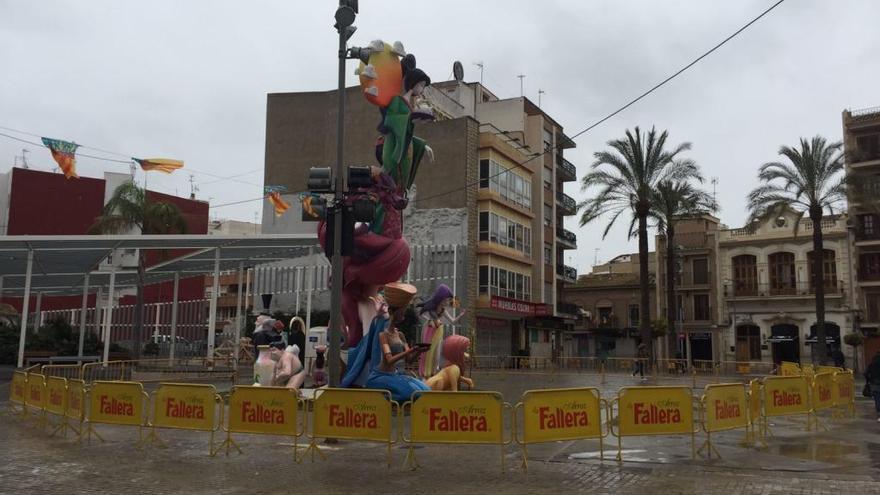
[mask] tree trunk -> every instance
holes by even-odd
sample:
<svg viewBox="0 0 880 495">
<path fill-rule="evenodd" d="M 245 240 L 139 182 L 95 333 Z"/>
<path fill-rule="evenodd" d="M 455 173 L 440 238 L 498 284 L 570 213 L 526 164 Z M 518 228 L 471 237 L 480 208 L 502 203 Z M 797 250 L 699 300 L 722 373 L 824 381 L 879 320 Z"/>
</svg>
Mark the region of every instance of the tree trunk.
<svg viewBox="0 0 880 495">
<path fill-rule="evenodd" d="M 816 348 L 816 353 L 820 364 L 825 364 L 828 360 L 828 354 L 825 327 L 824 269 L 823 235 L 821 226 L 822 212 L 821 208 L 810 208 L 810 215 L 813 225 L 813 281 L 815 293 L 816 321 L 816 335 L 817 339 Z"/>
<path fill-rule="evenodd" d="M 137 283 L 136 292 L 136 302 L 134 314 L 135 344 L 133 354 L 134 359 L 139 359 L 141 354 L 141 347 L 144 343 L 143 326 L 144 328 L 144 290 L 145 266 L 144 251 L 140 249 L 138 255 Z"/>
<path fill-rule="evenodd" d="M 676 326 L 677 314 L 675 288 L 676 265 L 675 260 L 675 243 L 674 241 L 675 231 L 671 219 L 667 226 L 666 239 L 666 297 L 668 328 L 667 335 L 673 337 L 668 339 L 668 348 L 669 356 L 675 357 L 678 347 L 678 338 Z"/>
<path fill-rule="evenodd" d="M 649 356 L 653 360 L 653 340 L 651 336 L 649 286 L 649 273 L 647 219 L 648 208 L 639 206 L 637 210 L 638 219 L 639 257 L 640 285 L 640 313 L 639 324 L 641 340 L 646 345 Z"/>
</svg>

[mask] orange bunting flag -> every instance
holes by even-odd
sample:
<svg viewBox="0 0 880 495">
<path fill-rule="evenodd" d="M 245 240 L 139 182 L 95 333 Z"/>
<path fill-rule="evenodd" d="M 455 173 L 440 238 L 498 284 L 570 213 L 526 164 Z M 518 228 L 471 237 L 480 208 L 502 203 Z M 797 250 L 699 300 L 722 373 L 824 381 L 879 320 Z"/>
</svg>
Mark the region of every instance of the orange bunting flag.
<svg viewBox="0 0 880 495">
<path fill-rule="evenodd" d="M 268 192 L 268 198 L 269 202 L 273 205 L 276 217 L 281 217 L 290 207 L 291 205 L 287 202 L 282 199 L 280 192 L 276 191 Z"/>
<path fill-rule="evenodd" d="M 75 155 L 76 149 L 80 146 L 75 143 L 50 138 L 42 137 L 41 139 L 44 145 L 49 148 L 52 156 L 67 179 L 74 178 L 79 178 L 76 172 L 76 162 Z"/>
<path fill-rule="evenodd" d="M 134 161 L 138 163 L 144 172 L 153 171 L 158 171 L 166 174 L 170 174 L 179 169 L 183 168 L 185 162 L 178 160 L 160 158 L 141 159 L 133 158 Z"/>
</svg>

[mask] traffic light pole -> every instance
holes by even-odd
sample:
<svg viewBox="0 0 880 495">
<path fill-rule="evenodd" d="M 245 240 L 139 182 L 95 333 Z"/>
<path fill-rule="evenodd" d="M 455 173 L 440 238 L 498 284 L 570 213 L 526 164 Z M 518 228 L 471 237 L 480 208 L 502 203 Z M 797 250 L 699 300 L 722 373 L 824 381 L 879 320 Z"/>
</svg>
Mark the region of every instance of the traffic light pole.
<svg viewBox="0 0 880 495">
<path fill-rule="evenodd" d="M 340 362 L 342 330 L 343 326 L 342 309 L 343 264 L 341 251 L 342 245 L 342 215 L 344 159 L 344 122 L 345 88 L 346 38 L 344 30 L 339 29 L 338 76 L 337 145 L 337 158 L 335 178 L 335 194 L 332 211 L 334 216 L 333 227 L 333 250 L 331 260 L 332 271 L 331 292 L 331 310 L 328 333 L 329 348 L 328 357 L 329 383 L 331 387 L 338 387 L 340 383 Z"/>
</svg>

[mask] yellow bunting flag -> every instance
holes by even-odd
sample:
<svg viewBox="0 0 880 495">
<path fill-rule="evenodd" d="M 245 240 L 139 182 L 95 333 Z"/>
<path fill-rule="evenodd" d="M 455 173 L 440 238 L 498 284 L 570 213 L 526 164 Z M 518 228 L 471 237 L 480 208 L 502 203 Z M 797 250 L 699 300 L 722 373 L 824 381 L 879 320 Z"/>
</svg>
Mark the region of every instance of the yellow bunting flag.
<svg viewBox="0 0 880 495">
<path fill-rule="evenodd" d="M 273 205 L 276 216 L 280 217 L 289 209 L 291 205 L 282 198 L 280 192 L 276 191 L 272 191 L 267 194 L 269 202 Z"/>
<path fill-rule="evenodd" d="M 152 171 L 158 171 L 166 174 L 170 174 L 179 169 L 183 168 L 185 162 L 178 160 L 160 158 L 155 158 L 141 159 L 133 158 L 145 172 Z"/>
</svg>

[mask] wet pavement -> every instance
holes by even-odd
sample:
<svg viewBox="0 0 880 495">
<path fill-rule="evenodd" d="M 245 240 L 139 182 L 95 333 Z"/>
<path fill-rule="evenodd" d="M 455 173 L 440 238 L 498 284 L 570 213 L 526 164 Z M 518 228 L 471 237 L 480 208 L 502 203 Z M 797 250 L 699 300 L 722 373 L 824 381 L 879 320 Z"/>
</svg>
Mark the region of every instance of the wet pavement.
<svg viewBox="0 0 880 495">
<path fill-rule="evenodd" d="M 167 446 L 137 448 L 137 428 L 96 426 L 107 442 L 77 443 L 70 438 L 49 437 L 48 433 L 7 414 L 0 419 L 0 493 L 114 493 L 263 494 L 311 492 L 328 493 L 434 493 L 455 490 L 471 493 L 543 493 L 547 492 L 648 493 L 880 494 L 880 428 L 869 400 L 857 398 L 855 419 L 833 420 L 826 413 L 822 419 L 827 430 L 806 432 L 804 419 L 788 418 L 771 421 L 767 447 L 743 445 L 743 430 L 712 434 L 712 441 L 722 458 L 691 457 L 690 436 L 654 437 L 630 437 L 623 439 L 623 462 L 616 462 L 617 438 L 609 435 L 604 441 L 604 460 L 600 460 L 598 441 L 558 442 L 528 446 L 529 472 L 520 471 L 521 450 L 515 446 L 425 446 L 415 449 L 421 468 L 415 471 L 404 470 L 405 448 L 397 444 L 392 450 L 392 469 L 386 469 L 384 445 L 356 442 L 319 444 L 327 459 L 294 463 L 292 442 L 282 437 L 237 435 L 237 440 L 244 453 L 208 457 L 208 433 L 168 430 L 159 432 Z M 644 382 L 625 375 L 608 375 L 603 385 L 598 376 L 528 372 L 475 372 L 478 389 L 500 391 L 508 402 L 515 403 L 526 389 L 596 386 L 610 399 L 619 387 L 663 384 L 692 386 L 692 378 L 662 377 Z M 0 409 L 7 410 L 8 382 L 0 383 Z M 695 395 L 716 379 L 699 378 Z M 697 448 L 705 441 L 705 434 L 696 435 Z M 218 389 L 228 388 L 229 384 L 217 383 Z"/>
</svg>

